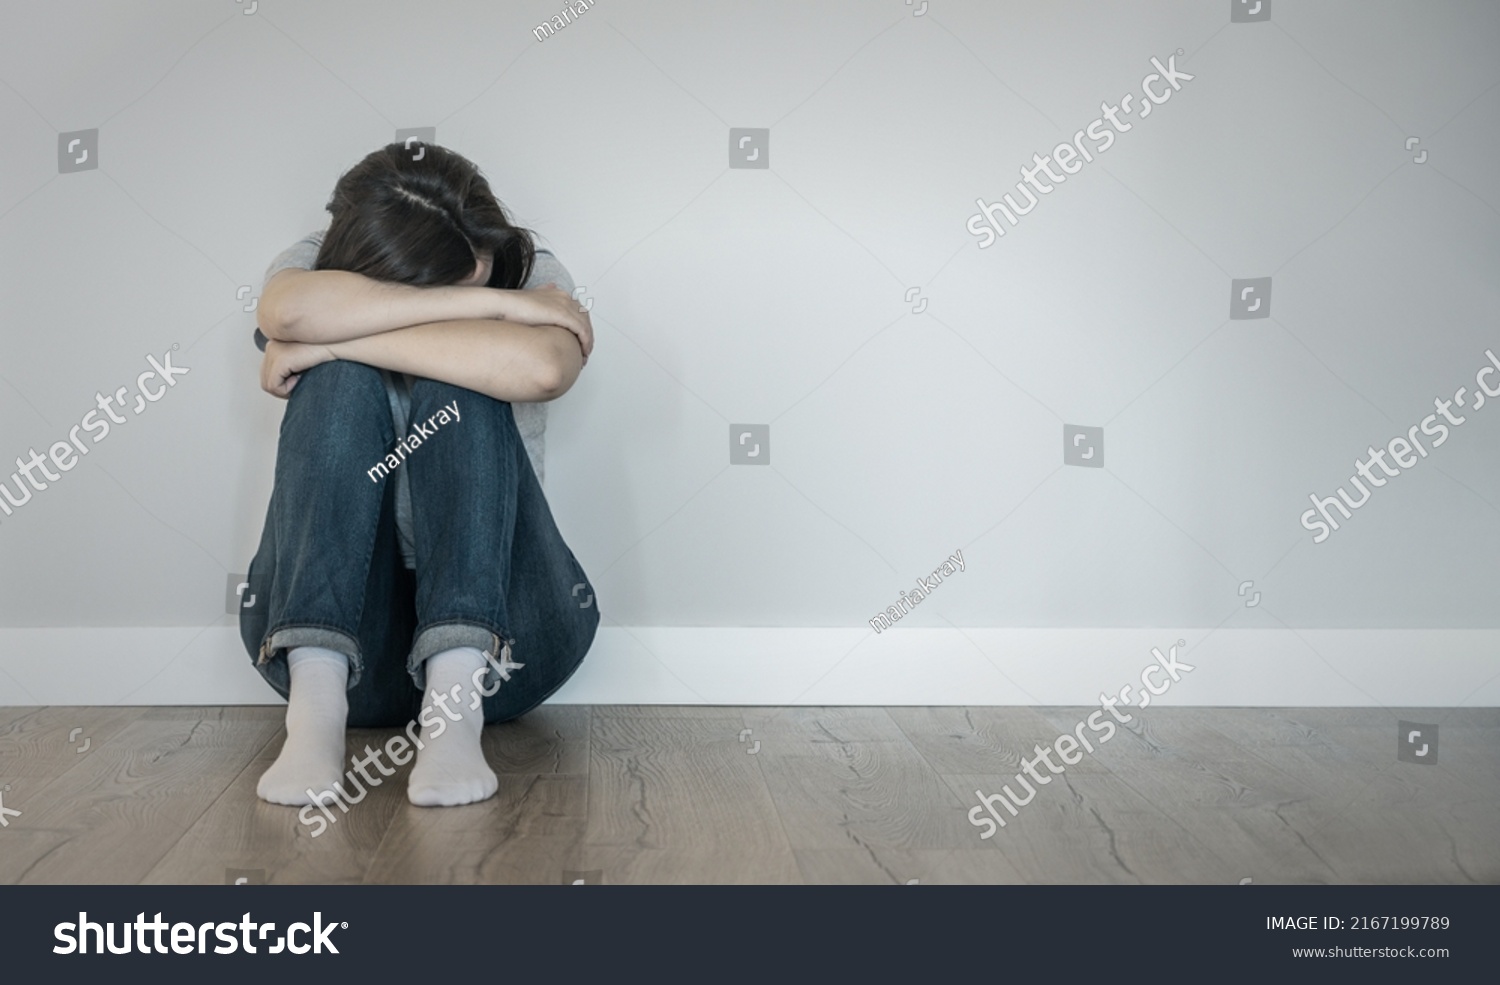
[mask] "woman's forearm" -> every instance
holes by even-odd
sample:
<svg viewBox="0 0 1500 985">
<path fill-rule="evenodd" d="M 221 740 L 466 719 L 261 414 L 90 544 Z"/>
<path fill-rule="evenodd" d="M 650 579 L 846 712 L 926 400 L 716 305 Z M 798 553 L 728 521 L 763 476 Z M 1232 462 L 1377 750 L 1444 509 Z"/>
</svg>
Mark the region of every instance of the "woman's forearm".
<svg viewBox="0 0 1500 985">
<path fill-rule="evenodd" d="M 582 365 L 582 352 L 575 334 L 554 324 L 536 326 L 490 319 L 468 319 L 430 322 L 331 344 L 327 347 L 337 358 L 448 383 L 505 401 L 538 402 L 552 400 L 566 392 L 576 380 Z"/>
<path fill-rule="evenodd" d="M 381 281 L 351 271 L 286 269 L 271 277 L 257 307 L 259 327 L 267 337 L 280 341 L 319 344 L 346 342 L 425 323 L 453 320 L 505 318 L 514 306 L 507 292 L 485 287 L 450 285 L 424 287 Z"/>
</svg>

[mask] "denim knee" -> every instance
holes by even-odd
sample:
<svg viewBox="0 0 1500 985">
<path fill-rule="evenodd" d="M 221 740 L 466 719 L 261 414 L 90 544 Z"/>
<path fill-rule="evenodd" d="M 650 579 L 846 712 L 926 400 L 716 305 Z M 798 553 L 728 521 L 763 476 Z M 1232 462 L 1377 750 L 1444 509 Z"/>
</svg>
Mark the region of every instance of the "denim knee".
<svg viewBox="0 0 1500 985">
<path fill-rule="evenodd" d="M 390 416 L 386 387 L 382 371 L 367 365 L 341 360 L 334 360 L 311 368 L 304 373 L 290 395 L 282 430 L 286 430 L 289 423 L 300 423 L 302 418 L 309 418 L 324 425 L 333 425 L 352 416 L 378 412 L 384 420 Z"/>
<path fill-rule="evenodd" d="M 346 388 L 353 388 L 356 392 L 362 388 L 377 396 L 384 396 L 383 374 L 380 369 L 366 364 L 339 359 L 334 359 L 315 366 L 301 374 L 301 380 L 293 392 L 303 391 L 307 389 L 340 391 Z"/>
<path fill-rule="evenodd" d="M 456 404 L 460 418 L 497 425 L 507 422 L 514 424 L 514 417 L 511 403 L 472 390 L 425 378 L 418 378 L 413 381 L 411 392 L 412 416 L 414 420 L 424 420 L 426 416 L 447 407 L 451 414 Z"/>
<path fill-rule="evenodd" d="M 382 371 L 362 364 L 336 360 L 309 369 L 291 392 L 280 430 L 278 468 L 290 464 L 284 460 L 289 454 L 298 467 L 320 472 L 333 468 L 347 472 L 358 461 L 379 459 L 396 437 Z M 363 472 L 371 462 L 364 462 L 357 471 Z"/>
</svg>

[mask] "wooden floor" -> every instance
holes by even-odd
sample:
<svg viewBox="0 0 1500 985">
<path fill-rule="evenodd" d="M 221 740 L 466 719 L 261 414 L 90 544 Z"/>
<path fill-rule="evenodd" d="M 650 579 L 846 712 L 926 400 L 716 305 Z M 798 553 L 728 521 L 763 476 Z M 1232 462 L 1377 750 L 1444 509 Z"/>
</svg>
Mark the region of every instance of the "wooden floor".
<svg viewBox="0 0 1500 985">
<path fill-rule="evenodd" d="M 260 803 L 253 788 L 282 743 L 281 708 L 0 708 L 0 802 L 9 811 L 0 834 L 0 883 L 220 883 L 242 877 L 273 883 L 887 883 L 1500 883 L 1500 709 L 1132 709 L 1136 721 L 1039 791 L 1033 801 L 988 841 L 965 817 L 978 798 L 1013 782 L 1021 759 L 1081 722 L 1091 708 L 774 708 L 546 706 L 519 722 L 486 729 L 487 755 L 501 777 L 499 795 L 484 804 L 445 809 L 412 808 L 404 798 L 406 766 L 315 839 L 293 809 Z M 1436 765 L 1397 762 L 1397 718 L 1441 726 Z M 351 754 L 396 732 L 351 731 Z"/>
</svg>

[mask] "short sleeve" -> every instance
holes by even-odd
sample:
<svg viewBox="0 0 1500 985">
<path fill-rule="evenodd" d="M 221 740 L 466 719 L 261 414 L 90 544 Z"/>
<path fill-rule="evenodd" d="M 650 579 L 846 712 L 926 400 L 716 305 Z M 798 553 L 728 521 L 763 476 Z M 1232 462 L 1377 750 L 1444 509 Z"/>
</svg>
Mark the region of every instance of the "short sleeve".
<svg viewBox="0 0 1500 985">
<path fill-rule="evenodd" d="M 263 278 L 262 287 L 277 272 L 288 268 L 313 269 L 327 229 L 310 233 L 277 255 L 268 267 Z"/>
<path fill-rule="evenodd" d="M 278 254 L 271 262 L 263 276 L 262 293 L 267 282 L 278 272 L 285 269 L 313 269 L 327 229 L 310 233 Z M 258 349 L 265 351 L 268 340 L 257 327 L 254 338 Z"/>
<path fill-rule="evenodd" d="M 523 287 L 527 289 L 538 287 L 549 282 L 555 283 L 558 288 L 570 294 L 574 291 L 575 285 L 568 271 L 550 250 L 536 249 L 532 270 Z"/>
</svg>

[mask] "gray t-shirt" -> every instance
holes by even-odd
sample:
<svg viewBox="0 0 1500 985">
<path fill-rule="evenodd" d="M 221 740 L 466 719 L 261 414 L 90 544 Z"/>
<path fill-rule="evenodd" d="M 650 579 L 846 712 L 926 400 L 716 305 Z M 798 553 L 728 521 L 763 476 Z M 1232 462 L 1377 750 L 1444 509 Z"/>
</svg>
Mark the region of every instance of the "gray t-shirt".
<svg viewBox="0 0 1500 985">
<path fill-rule="evenodd" d="M 512 402 L 513 416 L 539 483 L 544 480 L 545 431 L 547 403 Z M 309 234 L 276 256 L 266 270 L 262 285 L 280 270 L 291 268 L 313 269 L 327 229 Z M 406 568 L 415 569 L 415 557 L 410 490 L 405 469 L 395 471 L 396 493 L 396 518 L 400 545 Z M 398 439 L 410 432 L 410 404 L 412 379 L 409 375 L 382 370 L 392 413 L 392 420 Z M 571 294 L 575 288 L 570 274 L 550 251 L 538 248 L 532 270 L 523 288 L 533 288 L 549 282 Z"/>
</svg>

